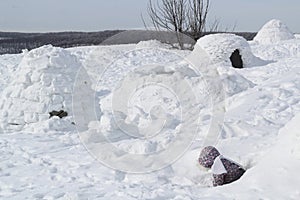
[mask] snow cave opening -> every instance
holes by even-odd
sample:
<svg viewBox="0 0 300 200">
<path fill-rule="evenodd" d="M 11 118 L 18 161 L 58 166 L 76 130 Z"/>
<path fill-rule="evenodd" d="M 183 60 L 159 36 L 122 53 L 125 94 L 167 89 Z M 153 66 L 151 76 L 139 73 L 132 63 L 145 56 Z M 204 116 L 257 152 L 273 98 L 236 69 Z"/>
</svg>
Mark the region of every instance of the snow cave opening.
<svg viewBox="0 0 300 200">
<path fill-rule="evenodd" d="M 237 48 L 236 50 L 233 50 L 235 51 L 231 54 L 230 59 L 231 62 L 233 67 L 236 68 L 241 68 L 239 69 L 243 68 L 243 63 L 242 58 L 240 54 L 240 52 Z"/>
</svg>

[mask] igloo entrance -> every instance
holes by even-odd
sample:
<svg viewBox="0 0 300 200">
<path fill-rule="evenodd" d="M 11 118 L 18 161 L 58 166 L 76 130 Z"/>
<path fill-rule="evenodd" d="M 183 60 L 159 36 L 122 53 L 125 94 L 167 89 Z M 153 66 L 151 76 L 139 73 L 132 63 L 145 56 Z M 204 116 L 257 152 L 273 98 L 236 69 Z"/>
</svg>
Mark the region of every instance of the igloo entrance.
<svg viewBox="0 0 300 200">
<path fill-rule="evenodd" d="M 231 62 L 233 67 L 236 68 L 243 68 L 243 63 L 242 58 L 240 54 L 240 52 L 237 48 L 236 50 L 233 50 L 235 51 L 231 54 L 230 59 Z"/>
</svg>

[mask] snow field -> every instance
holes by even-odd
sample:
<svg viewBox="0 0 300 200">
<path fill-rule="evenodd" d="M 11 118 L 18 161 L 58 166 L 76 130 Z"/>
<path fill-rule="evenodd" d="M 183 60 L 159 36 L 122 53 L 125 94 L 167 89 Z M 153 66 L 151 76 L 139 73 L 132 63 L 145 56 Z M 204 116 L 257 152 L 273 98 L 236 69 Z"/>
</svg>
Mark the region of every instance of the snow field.
<svg viewBox="0 0 300 200">
<path fill-rule="evenodd" d="M 50 46 L 46 46 L 18 55 L 0 55 L 0 115 L 1 132 L 0 137 L 0 199 L 300 199 L 298 170 L 300 157 L 298 126 L 300 106 L 300 60 L 298 49 L 300 43 L 298 39 L 286 40 L 271 44 L 249 43 L 233 35 L 215 35 L 201 39 L 193 52 L 173 50 L 155 41 L 145 42 L 135 45 L 124 45 L 74 48 L 66 50 Z M 222 187 L 211 188 L 211 172 L 201 169 L 197 163 L 198 154 L 206 141 L 212 142 L 226 156 L 247 167 L 247 172 L 239 181 Z M 228 59 L 229 52 L 240 47 L 246 61 L 246 68 L 237 70 L 232 68 Z M 70 115 L 66 118 L 60 119 L 56 117 L 49 119 L 48 112 L 54 109 L 65 109 Z M 216 127 L 220 122 L 212 123 L 216 113 L 220 114 L 222 126 Z M 170 157 L 153 154 L 165 150 Z M 127 171 L 144 171 L 149 173 L 132 174 Z M 221 131 L 214 135 L 208 134 L 211 129 Z M 73 94 L 78 101 L 74 106 Z"/>
</svg>

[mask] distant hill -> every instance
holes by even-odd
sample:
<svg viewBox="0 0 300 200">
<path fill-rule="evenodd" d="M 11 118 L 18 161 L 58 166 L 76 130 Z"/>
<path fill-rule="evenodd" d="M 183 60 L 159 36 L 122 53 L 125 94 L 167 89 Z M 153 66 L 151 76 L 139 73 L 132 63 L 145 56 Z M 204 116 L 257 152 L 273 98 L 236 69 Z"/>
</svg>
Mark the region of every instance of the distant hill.
<svg viewBox="0 0 300 200">
<path fill-rule="evenodd" d="M 156 31 L 136 30 L 125 31 L 123 30 L 106 30 L 108 31 L 92 32 L 64 32 L 42 33 L 29 33 L 7 32 L 0 32 L 0 54 L 14 54 L 22 52 L 23 49 L 27 49 L 30 50 L 44 45 L 51 44 L 55 46 L 66 48 L 70 47 L 83 46 L 97 45 L 104 44 L 102 45 L 116 44 L 120 44 L 137 43 L 141 41 L 155 39 L 173 43 L 177 40 L 168 33 L 157 33 Z M 248 40 L 252 40 L 257 33 L 247 33 L 243 32 L 241 33 L 234 33 L 241 36 L 242 36 Z M 187 37 L 186 36 L 188 44 L 192 41 Z M 213 33 L 206 33 L 203 35 L 211 34 Z"/>
</svg>

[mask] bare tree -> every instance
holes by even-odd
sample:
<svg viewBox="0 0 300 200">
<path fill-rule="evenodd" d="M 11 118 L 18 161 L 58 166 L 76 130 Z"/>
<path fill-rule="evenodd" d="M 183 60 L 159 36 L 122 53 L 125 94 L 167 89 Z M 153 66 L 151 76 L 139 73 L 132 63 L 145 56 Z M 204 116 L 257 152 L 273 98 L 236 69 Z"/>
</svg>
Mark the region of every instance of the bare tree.
<svg viewBox="0 0 300 200">
<path fill-rule="evenodd" d="M 205 29 L 209 8 L 210 0 L 164 0 L 153 2 L 153 0 L 149 0 L 148 8 L 148 12 L 151 21 L 156 30 L 161 30 L 174 31 L 176 34 L 177 40 L 181 49 L 185 48 L 184 47 L 183 40 L 183 35 L 187 33 L 190 34 L 195 41 L 200 38 L 202 34 Z"/>
<path fill-rule="evenodd" d="M 183 33 L 187 32 L 190 28 L 188 22 L 187 15 L 188 17 L 187 10 L 187 0 L 161 0 L 161 2 L 157 1 L 153 3 L 153 0 L 149 0 L 148 11 L 149 16 L 152 23 L 156 30 L 161 30 L 174 31 L 176 35 L 180 48 L 182 49 L 184 48 L 183 43 Z"/>
<path fill-rule="evenodd" d="M 187 12 L 188 12 L 188 17 L 189 31 L 194 40 L 198 40 L 202 35 L 206 27 L 207 18 L 209 10 L 210 2 L 210 0 L 189 0 L 188 4 L 189 8 Z"/>
</svg>

